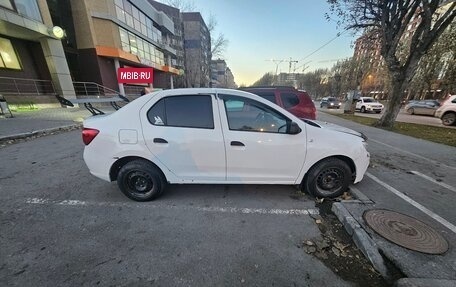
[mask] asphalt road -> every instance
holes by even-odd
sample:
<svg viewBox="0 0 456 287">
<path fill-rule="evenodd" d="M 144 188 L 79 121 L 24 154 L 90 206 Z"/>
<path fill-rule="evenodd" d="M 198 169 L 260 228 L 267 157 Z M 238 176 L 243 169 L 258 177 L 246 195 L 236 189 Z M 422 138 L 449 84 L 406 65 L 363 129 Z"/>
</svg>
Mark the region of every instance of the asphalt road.
<svg viewBox="0 0 456 287">
<path fill-rule="evenodd" d="M 407 113 L 404 109 L 401 109 L 396 119 L 396 121 L 400 122 L 420 124 L 432 126 L 442 127 L 456 129 L 456 126 L 445 126 L 442 124 L 440 119 L 432 116 L 418 115 L 411 115 Z M 343 106 L 339 109 L 328 109 L 319 107 L 319 102 L 315 102 L 315 106 L 316 106 L 318 110 L 327 113 L 343 113 Z M 361 116 L 373 118 L 380 118 L 383 114 L 371 113 L 365 113 L 355 112 L 356 116 Z"/>
<path fill-rule="evenodd" d="M 0 238 L 0 286 L 171 286 L 353 286 L 351 282 L 346 281 L 315 257 L 303 251 L 303 240 L 320 238 L 321 233 L 314 219 L 305 213 L 317 213 L 314 200 L 306 196 L 296 196 L 295 187 L 271 186 L 241 186 L 192 185 L 172 186 L 158 201 L 143 203 L 133 202 L 122 195 L 115 184 L 99 180 L 90 175 L 82 160 L 82 145 L 79 131 L 73 131 L 6 146 L 0 149 L 0 192 L 2 199 L 0 206 L 1 233 Z"/>
<path fill-rule="evenodd" d="M 376 241 L 377 245 L 382 249 L 383 253 L 401 269 L 408 277 L 449 279 L 456 280 L 456 210 L 454 206 L 456 199 L 456 148 L 409 137 L 348 121 L 326 113 L 319 112 L 317 119 L 334 123 L 363 132 L 368 138 L 368 149 L 371 154 L 371 163 L 367 173 L 362 181 L 354 187 L 374 202 L 372 205 L 346 204 L 346 206 Z M 449 244 L 449 249 L 444 255 L 427 255 L 400 247 L 382 238 L 366 226 L 362 217 L 364 211 L 370 209 L 387 209 L 403 213 L 413 217 L 425 223 L 433 228 L 443 236 Z M 425 242 L 431 244 L 431 240 Z"/>
</svg>

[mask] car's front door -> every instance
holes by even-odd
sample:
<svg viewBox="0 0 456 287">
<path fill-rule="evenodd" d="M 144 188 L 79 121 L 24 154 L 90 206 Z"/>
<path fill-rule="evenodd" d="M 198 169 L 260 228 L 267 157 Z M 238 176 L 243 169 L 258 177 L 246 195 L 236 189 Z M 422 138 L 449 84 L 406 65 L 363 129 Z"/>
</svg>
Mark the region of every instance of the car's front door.
<svg viewBox="0 0 456 287">
<path fill-rule="evenodd" d="M 214 99 L 215 95 L 180 95 L 164 97 L 145 107 L 142 112 L 142 122 L 144 138 L 148 149 L 173 173 L 182 180 L 186 182 L 219 182 L 225 180 L 226 170 L 225 151 L 218 110 L 217 103 Z"/>
<path fill-rule="evenodd" d="M 226 149 L 227 171 L 227 181 L 234 183 L 276 183 L 293 184 L 297 178 L 305 160 L 306 152 L 306 136 L 304 130 L 297 134 L 292 135 L 287 133 L 291 121 L 274 108 L 261 102 L 240 96 L 226 95 L 219 95 L 219 102 Z"/>
</svg>

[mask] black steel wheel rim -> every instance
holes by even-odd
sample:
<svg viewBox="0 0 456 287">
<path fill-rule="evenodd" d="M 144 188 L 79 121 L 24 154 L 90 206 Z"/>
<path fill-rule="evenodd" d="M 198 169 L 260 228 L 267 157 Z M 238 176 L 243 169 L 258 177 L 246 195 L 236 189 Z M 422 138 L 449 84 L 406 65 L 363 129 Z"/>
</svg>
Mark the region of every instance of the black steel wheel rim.
<svg viewBox="0 0 456 287">
<path fill-rule="evenodd" d="M 128 173 L 125 179 L 125 182 L 127 187 L 131 194 L 138 197 L 143 197 L 150 193 L 153 188 L 154 184 L 152 179 L 146 172 L 140 171 L 133 171 L 129 173 Z"/>
<path fill-rule="evenodd" d="M 316 187 L 319 193 L 326 195 L 331 195 L 340 191 L 343 186 L 344 182 L 344 171 L 338 168 L 332 167 L 323 170 L 317 175 L 316 182 Z"/>
</svg>

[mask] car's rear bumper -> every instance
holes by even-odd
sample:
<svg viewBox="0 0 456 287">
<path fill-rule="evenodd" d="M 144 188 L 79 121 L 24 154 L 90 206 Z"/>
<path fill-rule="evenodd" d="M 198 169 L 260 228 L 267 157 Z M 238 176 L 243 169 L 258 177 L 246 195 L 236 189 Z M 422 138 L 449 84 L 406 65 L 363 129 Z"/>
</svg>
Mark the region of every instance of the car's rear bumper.
<svg viewBox="0 0 456 287">
<path fill-rule="evenodd" d="M 100 157 L 100 153 L 95 152 L 95 149 L 85 147 L 83 157 L 86 164 L 91 174 L 99 178 L 109 182 L 111 181 L 110 176 L 110 168 L 115 161 L 112 157 L 110 160 L 108 156 Z"/>
</svg>

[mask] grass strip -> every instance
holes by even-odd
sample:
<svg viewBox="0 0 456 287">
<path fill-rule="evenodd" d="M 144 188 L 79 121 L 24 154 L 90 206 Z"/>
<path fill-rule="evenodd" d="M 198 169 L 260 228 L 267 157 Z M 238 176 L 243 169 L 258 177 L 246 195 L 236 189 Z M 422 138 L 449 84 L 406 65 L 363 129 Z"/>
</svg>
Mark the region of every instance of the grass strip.
<svg viewBox="0 0 456 287">
<path fill-rule="evenodd" d="M 396 122 L 392 129 L 383 128 L 386 130 L 413 137 L 430 141 L 451 146 L 456 147 L 456 129 L 440 127 L 417 124 L 412 123 Z M 366 117 L 347 114 L 340 114 L 330 113 L 333 115 L 349 120 L 362 124 L 372 126 L 377 122 L 377 119 L 373 118 Z"/>
</svg>

